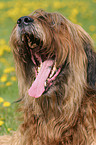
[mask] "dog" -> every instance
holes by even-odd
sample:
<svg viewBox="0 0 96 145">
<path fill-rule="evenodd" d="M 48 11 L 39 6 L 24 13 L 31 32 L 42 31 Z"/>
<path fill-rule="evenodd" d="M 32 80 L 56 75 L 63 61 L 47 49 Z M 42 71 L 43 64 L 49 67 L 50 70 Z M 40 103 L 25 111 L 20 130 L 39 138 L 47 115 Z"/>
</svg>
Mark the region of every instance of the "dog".
<svg viewBox="0 0 96 145">
<path fill-rule="evenodd" d="M 96 145 L 96 54 L 94 50 L 93 43 L 89 35 L 85 32 L 81 26 L 74 24 L 68 20 L 62 15 L 58 13 L 49 13 L 42 10 L 37 10 L 31 14 L 27 16 L 20 17 L 17 21 L 17 23 L 13 30 L 10 38 L 10 42 L 14 57 L 18 82 L 20 96 L 21 96 L 19 101 L 23 115 L 23 121 L 16 132 L 11 135 L 5 135 L 0 137 L 0 145 Z"/>
</svg>

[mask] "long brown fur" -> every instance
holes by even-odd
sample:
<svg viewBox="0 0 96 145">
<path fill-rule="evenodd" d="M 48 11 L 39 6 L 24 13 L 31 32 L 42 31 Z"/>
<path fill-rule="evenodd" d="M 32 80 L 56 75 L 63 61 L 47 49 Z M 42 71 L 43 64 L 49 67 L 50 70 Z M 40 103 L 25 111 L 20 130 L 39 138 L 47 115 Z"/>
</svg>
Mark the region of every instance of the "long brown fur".
<svg viewBox="0 0 96 145">
<path fill-rule="evenodd" d="M 93 50 L 93 43 L 89 35 L 78 25 L 74 24 L 68 20 L 60 14 L 56 13 L 48 13 L 42 10 L 38 10 L 28 16 L 34 20 L 33 25 L 34 25 L 34 29 L 30 26 L 30 33 L 31 33 L 36 37 L 38 36 L 40 39 L 37 45 L 33 48 L 28 49 L 27 42 L 22 42 L 18 30 L 18 25 L 15 26 L 12 32 L 10 39 L 16 66 L 16 70 L 18 81 L 19 90 L 21 98 L 21 109 L 24 114 L 24 120 L 16 132 L 11 136 L 0 136 L 0 145 L 96 145 L 96 54 Z M 50 86 L 49 90 L 40 97 L 36 99 L 28 95 L 28 90 L 35 78 L 35 74 L 34 65 L 31 59 L 30 49 L 33 51 L 33 55 L 38 54 L 44 62 L 47 59 L 54 59 L 56 62 L 56 66 L 57 68 L 61 67 L 61 71 L 53 82 L 52 86 Z M 28 41 L 27 38 L 23 41 Z M 29 31 L 27 28 L 25 32 Z"/>
</svg>

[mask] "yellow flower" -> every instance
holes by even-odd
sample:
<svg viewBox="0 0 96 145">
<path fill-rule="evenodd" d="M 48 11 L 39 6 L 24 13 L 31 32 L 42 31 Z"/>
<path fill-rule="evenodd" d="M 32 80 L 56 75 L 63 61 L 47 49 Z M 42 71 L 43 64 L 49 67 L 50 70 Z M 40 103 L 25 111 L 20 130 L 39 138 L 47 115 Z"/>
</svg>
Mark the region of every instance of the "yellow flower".
<svg viewBox="0 0 96 145">
<path fill-rule="evenodd" d="M 7 75 L 5 74 L 4 73 L 1 77 L 1 82 L 6 82 L 7 80 Z"/>
<path fill-rule="evenodd" d="M 76 16 L 77 16 L 79 12 L 77 8 L 73 8 L 71 12 L 71 16 L 70 14 L 69 18 L 73 23 L 77 23 L 77 21 Z"/>
<path fill-rule="evenodd" d="M 7 82 L 6 85 L 7 86 L 11 86 L 13 84 L 11 82 Z"/>
<path fill-rule="evenodd" d="M 2 56 L 4 51 L 0 48 L 0 56 Z"/>
<path fill-rule="evenodd" d="M 15 68 L 14 67 L 10 67 L 5 69 L 4 68 L 4 73 L 9 73 L 15 71 Z"/>
<path fill-rule="evenodd" d="M 93 0 L 94 3 L 96 3 L 96 0 Z"/>
<path fill-rule="evenodd" d="M 5 5 L 5 3 L 4 2 L 0 2 L 0 9 L 4 9 Z"/>
<path fill-rule="evenodd" d="M 93 34 L 92 37 L 93 40 L 96 41 L 96 34 Z"/>
<path fill-rule="evenodd" d="M 53 6 L 56 10 L 57 9 L 62 8 L 66 6 L 64 2 L 56 1 L 54 1 Z"/>
<path fill-rule="evenodd" d="M 13 128 L 10 128 L 6 129 L 10 132 L 12 129 Z"/>
<path fill-rule="evenodd" d="M 89 30 L 93 32 L 94 30 L 95 32 L 95 26 L 93 25 L 92 24 L 89 28 Z"/>
<path fill-rule="evenodd" d="M 75 8 L 73 9 L 72 10 L 72 15 L 75 16 L 79 13 L 77 9 Z"/>
<path fill-rule="evenodd" d="M 8 61 L 4 58 L 0 58 L 0 62 L 4 64 L 5 65 L 9 66 L 9 65 Z"/>
<path fill-rule="evenodd" d="M 12 77 L 11 78 L 12 81 L 16 81 L 16 77 L 14 76 Z"/>
<path fill-rule="evenodd" d="M 4 121 L 5 119 L 0 117 L 0 121 Z"/>
<path fill-rule="evenodd" d="M 10 48 L 6 43 L 5 39 L 0 39 L 0 56 L 2 56 L 4 52 L 5 51 L 10 52 L 11 49 Z"/>
<path fill-rule="evenodd" d="M 9 107 L 11 105 L 10 102 L 4 102 L 3 105 L 3 107 Z"/>
<path fill-rule="evenodd" d="M 77 23 L 76 17 L 75 16 L 71 16 L 70 14 L 69 18 L 73 23 Z"/>
<path fill-rule="evenodd" d="M 5 39 L 0 39 L 0 45 L 2 45 L 2 46 L 6 44 L 6 43 Z"/>
<path fill-rule="evenodd" d="M 0 99 L 0 103 L 4 102 L 4 100 L 1 96 Z"/>
<path fill-rule="evenodd" d="M 5 46 L 2 46 L 5 51 L 10 52 L 11 50 L 9 46 L 7 45 L 3 45 Z"/>
<path fill-rule="evenodd" d="M 4 123 L 4 122 L 0 120 L 0 125 L 1 127 Z"/>
</svg>

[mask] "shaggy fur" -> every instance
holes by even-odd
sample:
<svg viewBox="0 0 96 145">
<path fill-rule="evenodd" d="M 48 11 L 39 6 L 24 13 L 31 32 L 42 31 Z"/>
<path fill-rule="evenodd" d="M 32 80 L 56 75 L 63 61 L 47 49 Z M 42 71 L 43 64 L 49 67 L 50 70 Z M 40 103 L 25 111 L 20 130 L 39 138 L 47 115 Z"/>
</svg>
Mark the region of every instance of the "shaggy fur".
<svg viewBox="0 0 96 145">
<path fill-rule="evenodd" d="M 20 97 L 21 110 L 24 114 L 24 120 L 17 131 L 11 136 L 0 136 L 0 145 L 96 145 L 96 54 L 93 50 L 93 46 L 92 41 L 89 35 L 78 25 L 74 24 L 68 20 L 60 14 L 56 13 L 48 13 L 42 10 L 38 10 L 33 13 L 27 17 L 23 18 L 23 17 L 18 20 L 16 25 L 13 30 L 10 40 L 16 65 L 16 70 L 21 99 Z M 29 89 L 36 78 L 36 74 L 38 68 L 42 62 L 46 62 L 52 60 L 58 73 L 53 80 L 46 85 L 45 89 L 42 93 L 38 98 L 28 95 Z M 54 65 L 50 67 L 53 69 Z"/>
</svg>

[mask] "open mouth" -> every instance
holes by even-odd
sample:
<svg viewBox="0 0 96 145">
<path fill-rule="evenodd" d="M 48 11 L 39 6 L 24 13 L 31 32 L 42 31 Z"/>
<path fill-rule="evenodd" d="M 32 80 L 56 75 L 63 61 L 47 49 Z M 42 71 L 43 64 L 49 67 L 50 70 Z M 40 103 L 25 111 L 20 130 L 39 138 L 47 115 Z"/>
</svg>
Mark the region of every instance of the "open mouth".
<svg viewBox="0 0 96 145">
<path fill-rule="evenodd" d="M 57 70 L 53 60 L 47 60 L 43 62 L 41 62 L 40 67 L 36 68 L 38 69 L 35 68 L 35 74 L 36 78 L 34 82 L 33 82 L 31 87 L 30 88 L 28 92 L 30 96 L 37 98 L 41 96 L 43 93 L 47 92 L 50 87 L 55 79 L 56 79 L 57 75 L 59 74 L 61 69 L 60 68 L 58 69 Z"/>
<path fill-rule="evenodd" d="M 37 47 L 38 45 L 40 47 L 42 45 L 42 41 L 40 41 L 40 40 L 37 36 L 37 38 L 33 36 L 35 35 L 32 34 L 30 35 L 26 33 L 24 33 L 23 35 L 22 33 L 21 41 L 25 44 L 27 44 L 29 48 L 33 48 L 32 49 Z"/>
<path fill-rule="evenodd" d="M 35 51 L 39 49 L 40 51 L 41 42 L 39 38 L 38 39 L 33 37 L 34 36 L 29 37 L 28 35 L 24 36 L 23 34 L 22 38 L 22 42 L 25 43 L 25 44 L 30 51 L 31 57 L 32 62 L 34 63 L 35 75 L 36 78 L 32 84 L 29 90 L 28 91 L 29 96 L 35 97 L 36 98 L 40 97 L 40 96 L 48 91 L 52 85 L 54 80 L 55 80 L 57 76 L 60 72 L 61 68 L 56 69 L 56 61 L 53 59 L 48 57 L 47 56 L 45 60 L 45 54 L 42 58 L 42 54 L 38 53 L 38 51 Z"/>
</svg>

